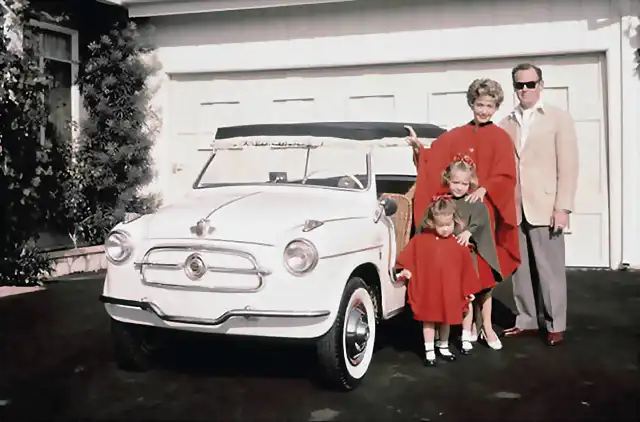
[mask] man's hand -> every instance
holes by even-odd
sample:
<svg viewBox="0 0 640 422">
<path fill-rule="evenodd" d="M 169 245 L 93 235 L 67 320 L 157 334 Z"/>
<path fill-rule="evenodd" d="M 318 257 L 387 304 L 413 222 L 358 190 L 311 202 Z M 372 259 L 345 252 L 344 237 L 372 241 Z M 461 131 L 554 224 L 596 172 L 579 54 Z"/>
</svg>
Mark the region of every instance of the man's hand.
<svg viewBox="0 0 640 422">
<path fill-rule="evenodd" d="M 465 201 L 472 203 L 474 203 L 478 201 L 482 202 L 487 192 L 485 188 L 481 187 L 479 187 L 472 193 L 468 195 L 465 199 Z"/>
<path fill-rule="evenodd" d="M 472 235 L 470 231 L 466 230 L 465 231 L 456 236 L 456 239 L 459 244 L 465 247 L 469 245 L 470 239 Z"/>
<path fill-rule="evenodd" d="M 551 227 L 553 228 L 553 232 L 560 232 L 565 229 L 568 225 L 569 221 L 569 213 L 563 210 L 559 211 L 554 211 L 551 220 Z"/>
</svg>

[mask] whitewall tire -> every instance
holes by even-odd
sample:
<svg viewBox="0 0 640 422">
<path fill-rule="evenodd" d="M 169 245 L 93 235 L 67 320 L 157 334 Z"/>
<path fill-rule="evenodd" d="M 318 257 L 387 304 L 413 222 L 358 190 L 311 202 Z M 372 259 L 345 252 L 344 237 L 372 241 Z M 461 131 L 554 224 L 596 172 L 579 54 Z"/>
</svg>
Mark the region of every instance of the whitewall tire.
<svg viewBox="0 0 640 422">
<path fill-rule="evenodd" d="M 331 386 L 346 390 L 351 390 L 358 386 L 366 375 L 373 357 L 376 335 L 376 308 L 374 304 L 374 298 L 370 290 L 362 279 L 358 277 L 353 277 L 348 282 L 345 288 L 336 319 L 331 329 L 318 341 L 317 350 L 322 376 Z"/>
</svg>

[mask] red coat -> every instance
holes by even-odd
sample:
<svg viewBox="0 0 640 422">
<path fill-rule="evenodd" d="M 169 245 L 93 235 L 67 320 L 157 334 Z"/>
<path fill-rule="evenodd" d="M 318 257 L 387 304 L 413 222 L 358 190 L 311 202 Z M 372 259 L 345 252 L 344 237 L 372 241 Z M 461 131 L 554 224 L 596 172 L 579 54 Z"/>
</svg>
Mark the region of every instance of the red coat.
<svg viewBox="0 0 640 422">
<path fill-rule="evenodd" d="M 461 324 L 464 310 L 468 302 L 466 297 L 481 290 L 471 254 L 469 249 L 458 244 L 454 237 L 442 238 L 431 231 L 426 231 L 414 236 L 399 255 L 397 261 L 397 267 L 409 270 L 412 275 L 408 283 L 408 300 L 416 320 L 436 323 L 441 322 L 454 325 Z"/>
<path fill-rule="evenodd" d="M 420 149 L 414 203 L 414 221 L 420 221 L 434 195 L 448 193 L 448 188 L 440 183 L 442 173 L 457 154 L 466 154 L 475 161 L 480 185 L 488 191 L 484 199 L 487 201 L 492 225 L 495 229 L 495 241 L 502 274 L 506 278 L 515 271 L 520 263 L 515 194 L 517 174 L 513 142 L 507 132 L 494 124 L 490 123 L 477 127 L 471 123 L 451 130 L 434 141 L 429 149 Z"/>
</svg>

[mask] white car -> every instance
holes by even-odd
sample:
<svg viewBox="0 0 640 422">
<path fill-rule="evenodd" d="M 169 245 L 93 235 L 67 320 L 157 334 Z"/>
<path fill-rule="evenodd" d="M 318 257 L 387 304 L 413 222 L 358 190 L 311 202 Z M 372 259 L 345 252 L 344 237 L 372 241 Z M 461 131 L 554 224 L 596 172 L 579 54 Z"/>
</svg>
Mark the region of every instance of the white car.
<svg viewBox="0 0 640 422">
<path fill-rule="evenodd" d="M 207 333 L 311 340 L 315 342 L 322 374 L 337 388 L 352 389 L 362 381 L 372 361 L 377 323 L 399 314 L 405 307 L 406 287 L 395 280 L 394 266 L 397 248 L 405 246 L 411 227 L 411 201 L 404 196 L 415 182 L 415 168 L 403 123 L 307 123 L 239 126 L 218 129 L 212 154 L 186 198 L 151 214 L 130 218 L 113 228 L 104 245 L 109 264 L 101 298 L 112 321 L 112 334 L 119 366 L 142 371 L 149 366 L 151 327 Z M 445 131 L 434 125 L 414 124 L 414 128 L 421 139 L 434 139 Z"/>
</svg>

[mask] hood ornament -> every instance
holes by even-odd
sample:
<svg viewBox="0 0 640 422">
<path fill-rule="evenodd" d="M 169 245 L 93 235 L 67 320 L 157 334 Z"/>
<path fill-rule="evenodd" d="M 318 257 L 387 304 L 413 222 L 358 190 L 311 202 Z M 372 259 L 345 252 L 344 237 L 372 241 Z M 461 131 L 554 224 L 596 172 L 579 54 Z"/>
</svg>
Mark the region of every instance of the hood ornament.
<svg viewBox="0 0 640 422">
<path fill-rule="evenodd" d="M 322 221 L 317 220 L 309 219 L 311 220 L 306 220 L 303 226 L 302 231 L 305 232 L 309 232 L 323 225 L 325 223 Z"/>
<path fill-rule="evenodd" d="M 197 222 L 195 226 L 191 227 L 191 232 L 197 236 L 202 237 L 206 235 L 211 233 L 214 229 L 210 225 L 210 223 L 208 219 L 202 219 Z"/>
<path fill-rule="evenodd" d="M 186 258 L 184 265 L 184 270 L 188 278 L 195 281 L 203 277 L 208 270 L 208 269 L 201 256 L 197 253 L 193 253 Z"/>
</svg>

